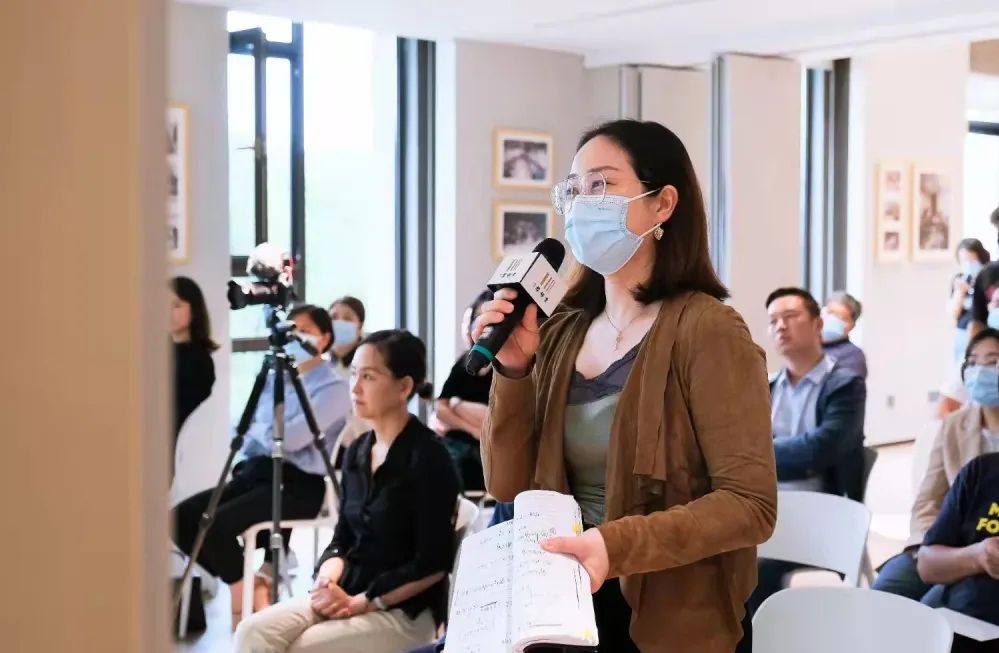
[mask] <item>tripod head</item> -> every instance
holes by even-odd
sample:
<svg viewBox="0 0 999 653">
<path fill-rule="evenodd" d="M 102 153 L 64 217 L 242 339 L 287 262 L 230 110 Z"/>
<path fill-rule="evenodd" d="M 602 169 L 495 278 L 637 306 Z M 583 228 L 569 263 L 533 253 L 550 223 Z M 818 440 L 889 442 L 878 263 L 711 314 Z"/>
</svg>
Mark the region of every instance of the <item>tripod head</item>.
<svg viewBox="0 0 999 653">
<path fill-rule="evenodd" d="M 294 321 L 287 319 L 287 310 L 280 307 L 264 306 L 266 323 L 270 332 L 268 339 L 272 353 L 284 353 L 284 348 L 292 341 L 296 341 L 312 356 L 319 354 L 309 342 L 295 335 L 296 325 Z"/>
</svg>

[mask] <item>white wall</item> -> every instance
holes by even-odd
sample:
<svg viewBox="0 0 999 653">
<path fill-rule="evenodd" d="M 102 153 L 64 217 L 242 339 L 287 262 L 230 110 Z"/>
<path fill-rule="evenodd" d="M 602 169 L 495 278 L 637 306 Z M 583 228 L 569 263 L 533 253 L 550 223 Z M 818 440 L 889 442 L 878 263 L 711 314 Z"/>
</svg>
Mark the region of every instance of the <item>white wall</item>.
<svg viewBox="0 0 999 653">
<path fill-rule="evenodd" d="M 174 493 L 178 499 L 214 484 L 225 458 L 230 432 L 229 398 L 230 368 L 229 310 L 225 294 L 229 271 L 228 139 L 227 132 L 227 73 L 228 39 L 225 9 L 172 2 L 168 4 L 168 101 L 190 106 L 191 166 L 191 260 L 186 264 L 171 267 L 168 274 L 190 276 L 200 285 L 205 295 L 212 322 L 213 336 L 221 346 L 214 356 L 216 380 L 211 396 L 191 417 L 178 445 L 179 456 Z"/>
<path fill-rule="evenodd" d="M 801 130 L 801 68 L 796 62 L 781 59 L 728 55 L 724 59 L 725 74 L 723 94 L 724 146 L 727 153 L 727 240 L 728 274 L 725 280 L 732 293 L 731 305 L 742 314 L 756 342 L 767 350 L 769 370 L 777 370 L 781 364 L 768 335 L 765 299 L 778 286 L 800 286 L 802 277 L 802 242 L 800 220 Z"/>
<path fill-rule="evenodd" d="M 944 311 L 948 280 L 955 262 L 883 265 L 875 264 L 873 242 L 875 193 L 872 182 L 877 162 L 883 159 L 936 162 L 952 173 L 953 235 L 962 234 L 962 168 L 966 129 L 966 87 L 969 64 L 968 45 L 897 49 L 855 58 L 851 64 L 850 107 L 848 254 L 848 290 L 864 302 L 865 310 L 856 339 L 868 356 L 869 370 L 866 430 L 870 443 L 912 438 L 931 413 L 930 394 L 938 388 L 948 373 L 951 356 L 951 330 Z"/>
<path fill-rule="evenodd" d="M 644 66 L 639 69 L 640 75 L 640 119 L 659 122 L 667 126 L 677 135 L 687 148 L 700 184 L 706 210 L 710 210 L 709 204 L 710 194 L 711 101 L 710 72 L 702 69 L 686 69 Z"/>
<path fill-rule="evenodd" d="M 499 201 L 522 202 L 550 206 L 548 191 L 496 188 L 493 183 L 494 130 L 501 128 L 528 129 L 554 135 L 554 178 L 565 176 L 571 164 L 576 141 L 588 124 L 589 113 L 584 107 L 585 73 L 580 56 L 540 50 L 459 40 L 453 43 L 438 43 L 438 173 L 436 277 L 437 288 L 435 365 L 438 385 L 442 382 L 461 349 L 457 326 L 463 309 L 482 288 L 497 266 L 492 252 L 494 207 Z M 562 219 L 556 215 L 555 237 L 562 235 Z"/>
</svg>

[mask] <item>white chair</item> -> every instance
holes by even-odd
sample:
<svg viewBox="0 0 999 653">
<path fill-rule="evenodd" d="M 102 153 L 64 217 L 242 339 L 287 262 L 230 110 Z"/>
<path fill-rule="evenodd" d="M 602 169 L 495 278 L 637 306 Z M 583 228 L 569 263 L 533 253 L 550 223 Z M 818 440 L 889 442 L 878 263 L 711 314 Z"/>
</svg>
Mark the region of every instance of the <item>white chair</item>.
<svg viewBox="0 0 999 653">
<path fill-rule="evenodd" d="M 291 529 L 312 528 L 316 533 L 314 540 L 314 556 L 318 557 L 318 528 L 334 528 L 338 519 L 339 499 L 330 477 L 325 477 L 326 492 L 320 513 L 315 519 L 283 520 L 280 523 L 282 529 Z M 268 521 L 256 524 L 247 529 L 242 535 L 244 546 L 242 613 L 244 619 L 253 614 L 253 579 L 255 573 L 253 555 L 258 534 L 271 528 L 272 522 Z M 336 464 L 341 446 L 341 441 L 338 437 L 334 442 L 329 459 Z M 280 565 L 281 583 L 289 584 L 287 565 Z"/>
<path fill-rule="evenodd" d="M 766 600 L 760 607 L 753 620 L 753 653 L 881 653 L 899 651 L 910 653 L 949 653 L 954 635 L 945 618 L 935 610 L 912 600 L 884 592 L 846 587 L 809 587 L 778 592 Z"/>
<path fill-rule="evenodd" d="M 858 587 L 871 518 L 871 512 L 862 504 L 847 498 L 824 493 L 800 491 L 779 491 L 778 496 L 778 510 L 776 526 L 772 537 L 758 548 L 758 557 L 802 564 L 841 573 L 847 585 Z"/>
<path fill-rule="evenodd" d="M 469 529 L 473 526 L 479 515 L 479 507 L 472 501 L 463 497 L 458 497 L 457 515 L 455 523 L 455 532 L 458 544 L 469 533 Z"/>
</svg>

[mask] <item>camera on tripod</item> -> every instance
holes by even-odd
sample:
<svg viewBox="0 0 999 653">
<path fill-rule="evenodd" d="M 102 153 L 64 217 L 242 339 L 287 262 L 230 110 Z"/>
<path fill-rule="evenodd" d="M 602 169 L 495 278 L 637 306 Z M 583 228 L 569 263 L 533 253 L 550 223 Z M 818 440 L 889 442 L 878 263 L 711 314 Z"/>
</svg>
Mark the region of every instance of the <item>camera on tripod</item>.
<svg viewBox="0 0 999 653">
<path fill-rule="evenodd" d="M 296 297 L 293 288 L 293 265 L 291 256 L 272 243 L 261 243 L 250 254 L 247 264 L 247 275 L 255 280 L 248 283 L 240 283 L 234 280 L 229 280 L 227 295 L 231 310 L 238 310 L 250 305 L 264 305 L 285 311 Z"/>
</svg>

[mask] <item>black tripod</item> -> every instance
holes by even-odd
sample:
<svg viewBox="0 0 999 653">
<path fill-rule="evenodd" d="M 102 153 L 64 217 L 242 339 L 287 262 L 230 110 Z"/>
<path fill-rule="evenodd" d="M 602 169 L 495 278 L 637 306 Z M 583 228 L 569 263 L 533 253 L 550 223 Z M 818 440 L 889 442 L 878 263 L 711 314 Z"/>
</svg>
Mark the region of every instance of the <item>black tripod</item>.
<svg viewBox="0 0 999 653">
<path fill-rule="evenodd" d="M 313 438 L 313 444 L 320 453 L 337 497 L 340 490 L 328 452 L 326 436 L 320 429 L 294 360 L 284 350 L 294 328 L 294 323 L 279 320 L 277 310 L 267 306 L 267 322 L 270 329 L 269 343 L 270 349 L 262 364 L 239 422 L 218 482 L 201 517 L 197 534 L 175 600 L 175 609 L 179 608 L 190 585 L 194 566 L 213 521 L 236 454 L 242 447 L 270 372 L 274 370 L 274 418 L 271 455 L 273 466 L 272 493 L 272 522 L 269 545 L 273 578 L 272 601 L 278 602 L 281 559 L 284 553 L 281 525 L 282 468 L 284 460 L 284 411 L 285 373 L 287 373 L 298 398 Z"/>
</svg>

